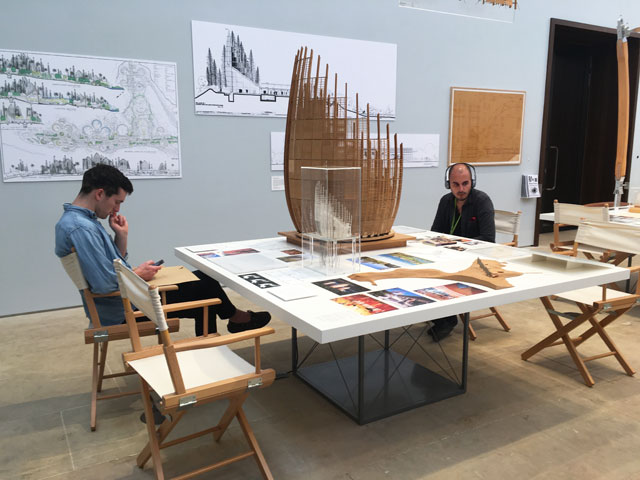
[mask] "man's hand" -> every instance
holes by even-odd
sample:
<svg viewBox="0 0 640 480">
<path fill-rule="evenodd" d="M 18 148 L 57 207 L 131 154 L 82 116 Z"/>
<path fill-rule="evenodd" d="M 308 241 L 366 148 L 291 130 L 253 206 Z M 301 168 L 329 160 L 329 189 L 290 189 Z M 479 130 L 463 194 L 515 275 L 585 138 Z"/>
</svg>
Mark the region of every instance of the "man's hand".
<svg viewBox="0 0 640 480">
<path fill-rule="evenodd" d="M 113 231 L 115 232 L 116 236 L 123 236 L 126 238 L 128 234 L 128 222 L 124 216 L 117 213 L 112 213 L 109 217 L 109 224 Z"/>
<path fill-rule="evenodd" d="M 128 231 L 128 223 L 125 217 L 121 215 L 114 211 L 110 214 L 109 219 L 109 224 L 112 229 L 115 233 L 115 237 L 114 241 L 120 252 L 123 257 L 125 257 L 127 253 Z"/>
<path fill-rule="evenodd" d="M 149 282 L 162 267 L 163 266 L 155 266 L 153 260 L 148 260 L 134 269 L 134 272 L 144 280 Z"/>
</svg>

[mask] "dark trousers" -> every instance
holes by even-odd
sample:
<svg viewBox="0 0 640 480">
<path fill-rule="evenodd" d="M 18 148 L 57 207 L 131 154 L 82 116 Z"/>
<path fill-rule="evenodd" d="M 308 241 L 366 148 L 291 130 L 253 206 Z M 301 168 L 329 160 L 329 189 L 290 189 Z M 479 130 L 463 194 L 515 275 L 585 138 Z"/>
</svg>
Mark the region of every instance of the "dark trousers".
<svg viewBox="0 0 640 480">
<path fill-rule="evenodd" d="M 221 304 L 209 307 L 209 332 L 216 332 L 216 315 L 223 319 L 227 319 L 234 315 L 236 311 L 236 307 L 232 304 L 219 282 L 198 270 L 193 272 L 200 280 L 196 281 L 183 283 L 178 285 L 179 289 L 175 291 L 167 291 L 167 303 L 174 303 L 192 301 L 213 298 L 217 298 L 221 300 Z M 180 317 L 191 318 L 195 318 L 195 333 L 197 337 L 203 335 L 203 308 L 195 308 L 177 312 Z"/>
<path fill-rule="evenodd" d="M 458 322 L 458 318 L 456 314 L 451 316 L 445 317 L 433 320 L 434 328 L 436 332 L 446 330 L 450 330 L 454 328 Z"/>
</svg>

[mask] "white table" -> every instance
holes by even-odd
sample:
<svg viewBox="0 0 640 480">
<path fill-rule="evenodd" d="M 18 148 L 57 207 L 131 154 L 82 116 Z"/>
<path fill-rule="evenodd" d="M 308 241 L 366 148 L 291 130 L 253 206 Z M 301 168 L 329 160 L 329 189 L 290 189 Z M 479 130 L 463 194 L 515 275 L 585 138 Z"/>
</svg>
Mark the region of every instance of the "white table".
<svg viewBox="0 0 640 480">
<path fill-rule="evenodd" d="M 507 262 L 506 269 L 525 273 L 509 279 L 513 287 L 495 291 L 484 287 L 483 293 L 365 316 L 333 301 L 338 296 L 311 283 L 311 281 L 348 276 L 340 275 L 325 276 L 288 263 L 283 269 L 251 270 L 251 263 L 269 266 L 278 265 L 277 256 L 287 256 L 283 251 L 298 248 L 281 238 L 266 239 L 175 248 L 177 257 L 204 272 L 253 302 L 267 309 L 292 327 L 292 366 L 294 373 L 319 391 L 361 424 L 421 405 L 462 393 L 466 390 L 466 376 L 468 352 L 468 314 L 465 319 L 462 352 L 462 366 L 459 381 L 452 381 L 403 357 L 389 347 L 389 331 L 437 318 L 550 295 L 564 291 L 627 279 L 628 271 L 611 265 L 489 244 L 474 245 L 464 252 L 412 242 L 407 247 L 374 252 L 362 252 L 363 257 L 398 251 L 433 261 L 429 264 L 410 268 L 433 268 L 452 273 L 466 268 L 478 258 L 491 258 Z M 320 344 L 358 338 L 358 355 L 344 359 L 336 359 L 332 366 L 326 364 L 301 367 L 298 362 L 297 332 L 303 333 Z M 260 288 L 239 277 L 243 273 L 257 273 L 283 286 L 296 286 L 315 296 L 285 302 L 271 293 L 271 288 Z M 376 287 L 361 283 L 372 291 L 398 287 L 411 291 L 452 282 L 435 279 L 404 278 L 380 280 Z M 200 255 L 207 251 L 226 251 L 252 247 L 260 252 L 244 254 L 238 262 L 230 257 L 208 259 Z M 384 331 L 384 346 L 378 350 L 365 352 L 364 336 Z M 330 373 L 341 376 L 345 386 L 336 386 L 336 379 Z M 415 234 L 419 237 L 438 235 L 431 232 L 420 231 Z M 357 392 L 349 387 L 357 381 Z M 360 271 L 374 271 L 364 265 Z M 402 399 L 398 395 L 399 390 L 405 391 Z M 234 263 L 225 264 L 226 259 Z"/>
</svg>

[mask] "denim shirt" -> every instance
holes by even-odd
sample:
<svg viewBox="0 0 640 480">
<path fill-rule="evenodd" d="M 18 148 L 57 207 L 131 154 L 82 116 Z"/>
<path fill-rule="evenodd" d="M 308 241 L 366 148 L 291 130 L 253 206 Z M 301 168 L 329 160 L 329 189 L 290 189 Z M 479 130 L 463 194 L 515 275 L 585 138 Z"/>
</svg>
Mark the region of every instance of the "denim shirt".
<svg viewBox="0 0 640 480">
<path fill-rule="evenodd" d="M 65 211 L 55 227 L 55 254 L 59 257 L 63 257 L 71 253 L 71 248 L 75 247 L 83 274 L 92 292 L 98 294 L 105 294 L 118 290 L 117 276 L 113 266 L 113 260 L 119 258 L 127 264 L 126 260 L 127 256 L 123 257 L 111 237 L 104 228 L 93 211 L 66 203 L 62 206 Z M 124 310 L 120 296 L 95 299 L 96 307 L 102 324 L 106 326 L 119 324 L 124 321 Z M 84 297 L 81 292 L 83 304 L 88 318 L 89 314 Z"/>
</svg>

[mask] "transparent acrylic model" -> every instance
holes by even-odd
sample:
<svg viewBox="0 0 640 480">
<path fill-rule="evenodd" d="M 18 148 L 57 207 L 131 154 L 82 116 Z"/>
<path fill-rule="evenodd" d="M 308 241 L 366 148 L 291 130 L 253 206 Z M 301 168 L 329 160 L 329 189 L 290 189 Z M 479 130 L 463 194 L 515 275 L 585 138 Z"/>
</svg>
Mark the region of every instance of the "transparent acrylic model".
<svg viewBox="0 0 640 480">
<path fill-rule="evenodd" d="M 358 272 L 360 267 L 361 199 L 361 167 L 301 167 L 302 245 L 303 249 L 302 266 L 329 275 Z"/>
</svg>

